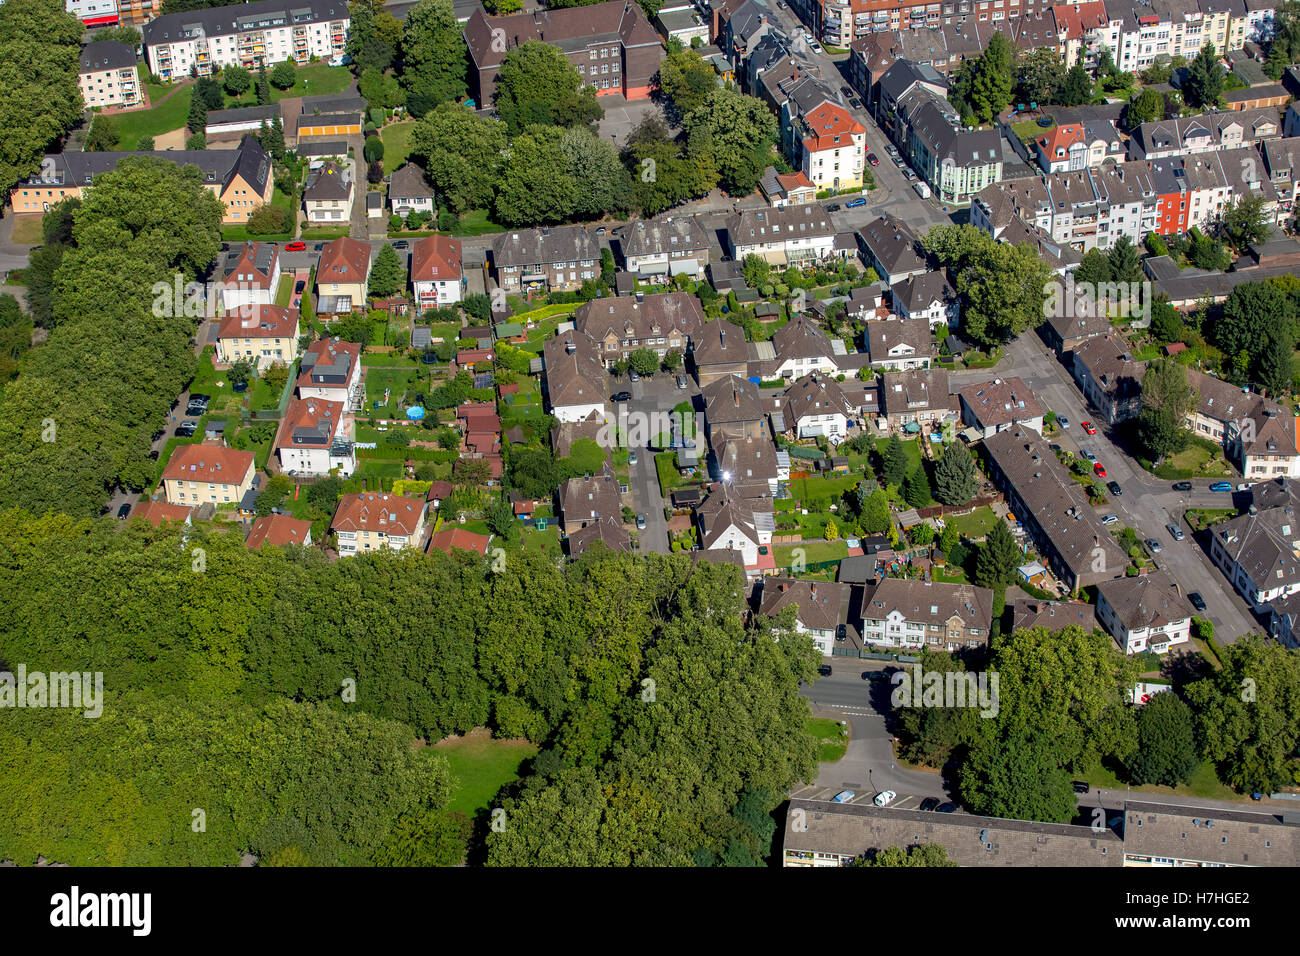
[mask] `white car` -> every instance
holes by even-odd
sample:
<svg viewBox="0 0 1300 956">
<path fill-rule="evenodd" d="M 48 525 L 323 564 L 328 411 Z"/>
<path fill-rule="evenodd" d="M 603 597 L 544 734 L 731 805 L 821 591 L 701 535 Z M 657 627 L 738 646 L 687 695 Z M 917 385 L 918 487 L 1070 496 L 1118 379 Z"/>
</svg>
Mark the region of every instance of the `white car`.
<svg viewBox="0 0 1300 956">
<path fill-rule="evenodd" d="M 892 790 L 887 790 L 880 793 L 873 799 L 876 806 L 881 807 L 886 806 L 896 798 L 896 793 Z"/>
<path fill-rule="evenodd" d="M 1112 513 L 1104 515 L 1101 519 L 1101 523 L 1104 525 L 1110 525 L 1118 523 L 1119 519 L 1117 515 Z"/>
<path fill-rule="evenodd" d="M 816 42 L 810 43 L 810 48 L 814 53 L 818 54 L 822 54 L 824 51 L 820 44 Z"/>
</svg>

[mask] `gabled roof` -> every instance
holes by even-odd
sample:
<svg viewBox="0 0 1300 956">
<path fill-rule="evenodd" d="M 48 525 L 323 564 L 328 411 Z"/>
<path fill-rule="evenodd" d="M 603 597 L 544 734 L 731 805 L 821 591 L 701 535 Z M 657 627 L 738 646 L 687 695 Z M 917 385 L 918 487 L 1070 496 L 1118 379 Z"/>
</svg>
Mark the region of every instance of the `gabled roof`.
<svg viewBox="0 0 1300 956">
<path fill-rule="evenodd" d="M 570 533 L 567 537 L 568 550 L 571 557 L 577 557 L 589 550 L 598 542 L 612 551 L 631 552 L 631 540 L 629 531 L 624 527 L 620 519 L 612 515 L 603 515 L 597 520 Z"/>
<path fill-rule="evenodd" d="M 932 271 L 909 277 L 891 288 L 891 293 L 896 305 L 901 305 L 910 315 L 928 309 L 936 302 L 942 303 L 946 309 L 957 300 L 957 293 L 948 281 L 943 271 Z"/>
<path fill-rule="evenodd" d="M 297 338 L 301 313 L 296 309 L 272 305 L 255 304 L 250 306 L 244 306 L 226 313 L 219 326 L 218 339 L 233 338 Z"/>
<path fill-rule="evenodd" d="M 1190 619 L 1195 612 L 1176 582 L 1166 571 L 1160 570 L 1150 574 L 1101 582 L 1097 585 L 1099 602 L 1102 598 L 1111 606 L 1121 624 L 1129 631 L 1147 628 L 1159 628 Z"/>
<path fill-rule="evenodd" d="M 175 448 L 163 474 L 164 481 L 173 479 L 192 482 L 240 484 L 253 468 L 254 456 L 252 452 L 217 446 L 196 444 L 182 444 Z"/>
<path fill-rule="evenodd" d="M 864 333 L 868 355 L 872 364 L 887 362 L 906 355 L 921 358 L 929 357 L 933 352 L 929 321 L 923 318 L 899 319 L 868 321 Z"/>
<path fill-rule="evenodd" d="M 297 382 L 297 388 L 312 387 L 345 387 L 360 360 L 360 345 L 335 338 L 316 340 L 309 345 L 300 359 L 301 372 Z"/>
<path fill-rule="evenodd" d="M 226 252 L 223 274 L 224 281 L 229 284 L 238 283 L 241 289 L 255 288 L 271 290 L 272 278 L 279 261 L 279 246 L 273 243 L 261 243 L 248 241 L 237 245 Z"/>
<path fill-rule="evenodd" d="M 967 385 L 958 392 L 965 405 L 971 409 L 980 425 L 986 427 L 1039 418 L 1043 415 L 1043 409 L 1026 383 L 1016 376 Z"/>
<path fill-rule="evenodd" d="M 769 617 L 775 617 L 787 606 L 796 606 L 796 619 L 808 630 L 833 631 L 840 625 L 847 623 L 851 589 L 848 584 L 844 584 L 779 577 L 769 577 L 764 580 L 759 612 Z"/>
<path fill-rule="evenodd" d="M 310 521 L 296 519 L 289 515 L 281 514 L 274 514 L 260 517 L 255 521 L 245 542 L 248 549 L 256 549 L 267 544 L 278 546 L 293 544 L 302 545 L 309 541 L 311 526 Z"/>
<path fill-rule="evenodd" d="M 658 45 L 658 38 L 638 4 L 619 0 L 580 7 L 547 9 L 489 18 L 483 10 L 476 8 L 463 29 L 471 60 L 479 69 L 500 65 L 508 51 L 530 40 L 540 40 L 569 53 L 585 49 L 588 44 L 618 41 L 627 46 Z"/>
<path fill-rule="evenodd" d="M 366 282 L 369 274 L 371 249 L 367 243 L 348 237 L 343 237 L 325 243 L 320 256 L 316 278 L 318 286 L 323 283 L 334 283 L 345 284 Z"/>
<path fill-rule="evenodd" d="M 894 216 L 885 214 L 865 226 L 859 233 L 862 243 L 890 274 L 911 271 L 925 270 L 925 260 L 920 253 L 918 240 L 910 228 Z"/>
<path fill-rule="evenodd" d="M 390 201 L 396 206 L 403 199 L 433 199 L 434 191 L 423 168 L 412 162 L 408 162 L 392 174 L 389 186 Z"/>
<path fill-rule="evenodd" d="M 122 160 L 137 157 L 150 157 L 175 163 L 179 166 L 196 166 L 199 170 L 204 184 L 226 190 L 238 174 L 259 197 L 267 186 L 271 172 L 270 158 L 251 134 L 245 134 L 238 149 L 92 152 L 74 151 L 47 155 L 39 170 L 21 182 L 31 185 L 52 185 L 83 187 L 92 185 L 95 178 L 115 169 Z"/>
<path fill-rule="evenodd" d="M 476 533 L 457 527 L 452 527 L 437 532 L 430 537 L 428 548 L 429 554 L 436 550 L 450 553 L 455 549 L 471 551 L 485 557 L 491 540 L 490 536 Z"/>
<path fill-rule="evenodd" d="M 699 298 L 682 292 L 629 296 L 599 298 L 579 306 L 574 315 L 576 327 L 599 343 L 611 334 L 621 342 L 625 337 L 638 339 L 665 337 L 674 330 L 688 337 L 705 321 Z"/>
<path fill-rule="evenodd" d="M 194 9 L 159 16 L 145 25 L 142 30 L 144 45 L 156 46 L 185 41 L 198 37 L 228 36 L 260 27 L 272 28 L 330 21 L 346 21 L 349 17 L 348 5 L 340 0 L 261 0 L 253 3 Z"/>
<path fill-rule="evenodd" d="M 788 322 L 774 333 L 771 340 L 778 362 L 801 358 L 834 357 L 834 352 L 827 334 L 808 316 L 801 314 Z"/>
<path fill-rule="evenodd" d="M 543 354 L 547 389 L 552 407 L 591 405 L 603 405 L 607 397 L 605 391 L 605 371 L 597 354 L 597 343 L 590 337 L 576 328 L 549 339 L 544 343 Z"/>
<path fill-rule="evenodd" d="M 462 245 L 460 240 L 441 236 L 430 236 L 415 240 L 412 245 L 410 277 L 412 282 L 460 280 L 462 274 Z"/>
<path fill-rule="evenodd" d="M 725 319 L 721 318 L 703 323 L 691 335 L 691 348 L 696 368 L 707 368 L 711 366 L 746 362 L 748 357 L 748 344 L 746 340 L 744 330 Z"/>
<path fill-rule="evenodd" d="M 135 67 L 137 60 L 134 50 L 123 43 L 110 40 L 98 40 L 86 44 L 82 49 L 80 55 L 80 73 L 85 74 L 117 69 L 129 69 Z"/>
<path fill-rule="evenodd" d="M 836 414 L 841 414 L 848 418 L 853 418 L 855 414 L 853 407 L 835 380 L 824 375 L 814 373 L 804 376 L 785 389 L 782 416 L 787 427 L 794 427 L 803 417 Z"/>
<path fill-rule="evenodd" d="M 164 521 L 189 523 L 191 519 L 192 507 L 184 505 L 175 505 L 160 501 L 149 501 L 138 505 L 132 510 L 129 516 L 131 520 L 139 519 L 147 521 L 157 527 Z"/>
<path fill-rule="evenodd" d="M 566 523 L 591 520 L 606 516 L 621 516 L 621 502 L 618 478 L 611 472 L 607 471 L 599 474 L 572 478 L 562 484 L 557 493 L 560 509 Z"/>
<path fill-rule="evenodd" d="M 621 245 L 624 256 L 628 258 L 668 254 L 690 250 L 708 250 L 710 243 L 708 236 L 695 217 L 687 216 L 644 221 L 640 220 L 631 223 L 621 234 Z"/>
<path fill-rule="evenodd" d="M 333 163 L 327 162 L 319 169 L 309 174 L 303 193 L 304 201 L 309 202 L 346 200 L 352 195 L 353 183 L 350 173 L 342 167 Z"/>
<path fill-rule="evenodd" d="M 874 585 L 867 584 L 862 604 L 864 620 L 882 620 L 896 610 L 907 622 L 922 622 L 932 626 L 944 626 L 954 618 L 958 618 L 963 626 L 983 629 L 986 634 L 991 626 L 993 598 L 992 590 L 961 583 L 933 582 L 885 577 Z"/>
<path fill-rule="evenodd" d="M 493 263 L 496 268 L 556 263 L 570 261 L 593 261 L 599 259 L 599 247 L 584 226 L 564 226 L 562 227 L 515 230 L 502 234 L 493 243 Z M 591 10 L 592 6 L 572 9 Z"/>
<path fill-rule="evenodd" d="M 719 424 L 761 421 L 767 412 L 760 387 L 738 376 L 730 375 L 713 382 L 703 388 L 701 393 L 704 400 L 706 421 L 710 427 Z"/>
<path fill-rule="evenodd" d="M 330 528 L 337 531 L 381 531 L 387 534 L 409 535 L 414 534 L 424 513 L 426 505 L 424 499 L 384 493 L 363 492 L 342 495 Z"/>
<path fill-rule="evenodd" d="M 330 448 L 339 436 L 342 428 L 345 409 L 344 403 L 315 398 L 293 398 L 288 406 L 276 438 L 275 447 Z"/>
</svg>

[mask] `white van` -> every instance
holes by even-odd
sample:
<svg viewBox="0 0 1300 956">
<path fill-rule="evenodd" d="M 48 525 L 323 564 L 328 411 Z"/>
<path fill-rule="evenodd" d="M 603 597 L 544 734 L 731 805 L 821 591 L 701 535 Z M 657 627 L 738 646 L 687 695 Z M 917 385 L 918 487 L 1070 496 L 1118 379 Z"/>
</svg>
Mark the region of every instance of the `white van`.
<svg viewBox="0 0 1300 956">
<path fill-rule="evenodd" d="M 922 181 L 918 181 L 912 185 L 915 191 L 921 198 L 926 199 L 930 198 L 931 194 L 931 191 L 927 183 Z"/>
</svg>

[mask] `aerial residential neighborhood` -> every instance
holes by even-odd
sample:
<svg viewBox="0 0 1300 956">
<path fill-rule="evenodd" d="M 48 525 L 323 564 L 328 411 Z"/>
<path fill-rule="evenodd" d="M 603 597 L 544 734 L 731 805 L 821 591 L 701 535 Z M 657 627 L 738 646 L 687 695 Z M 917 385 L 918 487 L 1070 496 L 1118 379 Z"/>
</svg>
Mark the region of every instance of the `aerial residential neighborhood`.
<svg viewBox="0 0 1300 956">
<path fill-rule="evenodd" d="M 1280 0 L 1086 0 L 1073 4 L 898 0 L 302 0 L 5 0 L 0 5 L 1 95 L 0 342 L 0 707 L 21 707 L 0 728 L 0 864 L 153 867 L 1300 867 L 1300 5 Z M 63 697 L 103 687 L 101 720 Z"/>
</svg>

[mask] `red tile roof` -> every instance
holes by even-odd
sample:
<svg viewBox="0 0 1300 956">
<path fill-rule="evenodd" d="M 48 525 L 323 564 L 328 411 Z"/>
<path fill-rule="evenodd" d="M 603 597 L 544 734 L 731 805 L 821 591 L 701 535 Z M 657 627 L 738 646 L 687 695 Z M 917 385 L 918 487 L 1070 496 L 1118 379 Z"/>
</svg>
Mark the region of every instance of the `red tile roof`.
<svg viewBox="0 0 1300 956">
<path fill-rule="evenodd" d="M 222 318 L 217 338 L 296 338 L 298 334 L 300 315 L 297 309 L 271 305 L 252 305 L 228 311 Z"/>
<path fill-rule="evenodd" d="M 444 500 L 452 494 L 453 486 L 451 482 L 443 480 L 435 480 L 431 484 L 426 496 L 426 500 L 430 501 L 437 500 Z"/>
<path fill-rule="evenodd" d="M 777 180 L 784 190 L 788 192 L 797 189 L 811 189 L 816 187 L 801 170 L 788 174 L 777 174 Z"/>
<path fill-rule="evenodd" d="M 412 246 L 411 282 L 460 279 L 462 274 L 461 245 L 460 241 L 441 236 L 433 236 L 416 240 Z"/>
<path fill-rule="evenodd" d="M 318 265 L 317 283 L 364 283 L 368 277 L 370 261 L 370 247 L 367 243 L 347 237 L 329 241 L 323 246 Z"/>
<path fill-rule="evenodd" d="M 212 445 L 185 444 L 176 447 L 163 474 L 164 480 L 173 479 L 186 481 L 235 484 L 241 484 L 254 467 L 254 453 Z"/>
<path fill-rule="evenodd" d="M 825 102 L 807 115 L 805 120 L 812 134 L 804 138 L 804 144 L 809 151 L 849 147 L 853 145 L 851 137 L 857 134 L 865 133 L 865 127 L 858 123 L 846 109 L 833 103 Z"/>
<path fill-rule="evenodd" d="M 343 423 L 344 403 L 315 398 L 295 398 L 289 403 L 275 441 L 275 448 L 286 447 L 327 448 L 331 446 Z M 293 441 L 293 435 L 296 428 L 315 428 L 323 421 L 327 421 L 330 426 L 328 435 L 322 441 Z"/>
<path fill-rule="evenodd" d="M 1059 148 L 1068 151 L 1069 147 L 1076 143 L 1083 141 L 1084 137 L 1083 127 L 1079 124 L 1064 124 L 1053 129 L 1043 136 L 1038 138 L 1037 144 L 1047 156 L 1049 160 L 1058 158 L 1055 151 Z"/>
<path fill-rule="evenodd" d="M 435 549 L 450 553 L 453 548 L 468 550 L 486 556 L 491 537 L 475 533 L 457 527 L 440 531 L 431 536 L 428 547 L 429 552 Z"/>
<path fill-rule="evenodd" d="M 408 535 L 414 533 L 426 506 L 424 500 L 389 494 L 364 492 L 342 495 L 331 526 L 335 530 L 353 531 L 364 530 L 375 531 L 382 530 L 390 534 L 394 531 Z"/>
<path fill-rule="evenodd" d="M 175 505 L 160 501 L 151 501 L 136 505 L 130 515 L 131 519 L 141 518 L 158 527 L 162 521 L 177 521 L 184 522 L 190 518 L 191 512 L 191 506 Z"/>
<path fill-rule="evenodd" d="M 248 549 L 255 549 L 267 544 L 278 546 L 290 544 L 306 544 L 310 536 L 311 522 L 304 520 L 300 520 L 284 514 L 262 516 L 255 521 L 245 542 Z"/>
<path fill-rule="evenodd" d="M 226 284 L 246 289 L 250 288 L 271 289 L 271 277 L 279 260 L 280 248 L 274 244 L 269 244 L 271 249 L 268 271 L 262 272 L 257 269 L 256 264 L 258 254 L 263 244 L 249 241 L 242 244 L 239 257 L 232 265 L 228 266 L 224 280 Z"/>
</svg>

